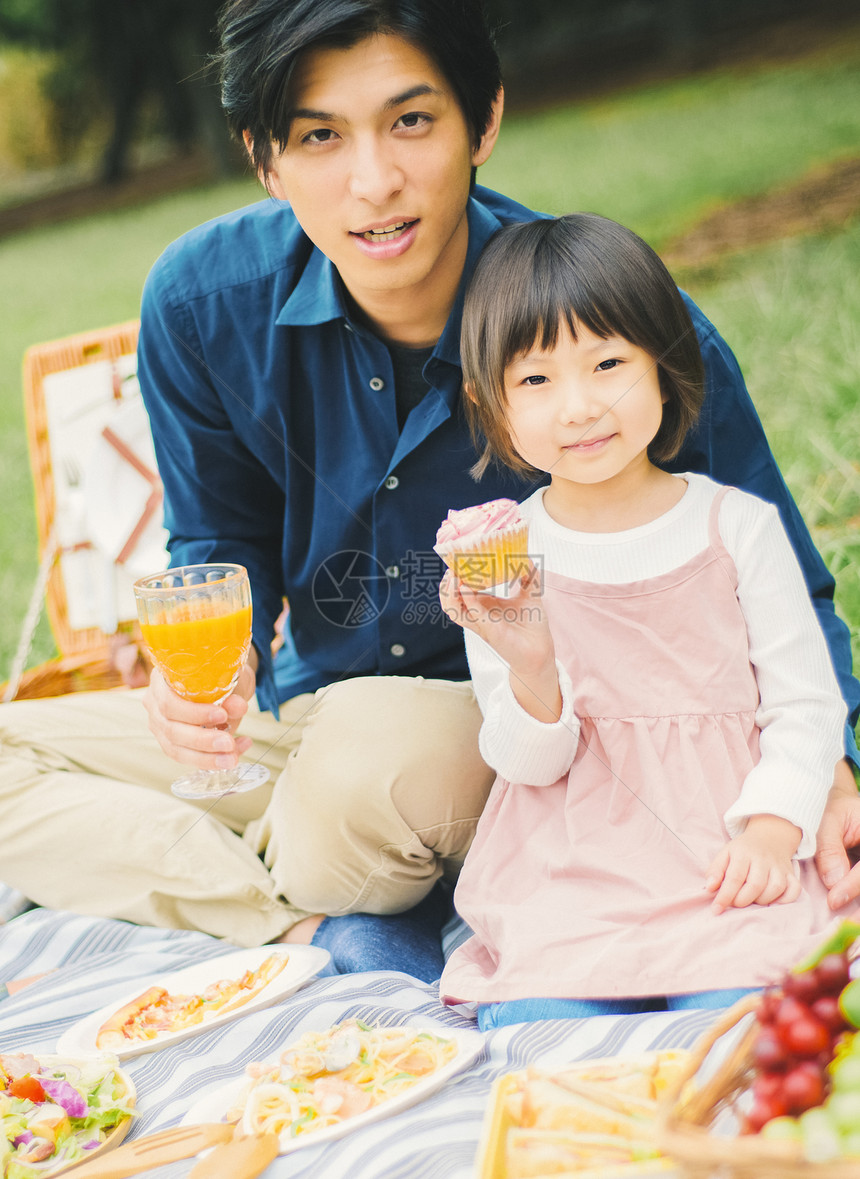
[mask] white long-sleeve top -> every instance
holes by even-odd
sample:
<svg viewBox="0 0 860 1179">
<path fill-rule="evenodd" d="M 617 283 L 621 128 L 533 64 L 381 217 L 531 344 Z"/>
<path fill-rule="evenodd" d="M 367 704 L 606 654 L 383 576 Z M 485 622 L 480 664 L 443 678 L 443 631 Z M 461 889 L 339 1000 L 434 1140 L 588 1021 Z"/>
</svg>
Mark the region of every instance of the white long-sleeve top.
<svg viewBox="0 0 860 1179">
<path fill-rule="evenodd" d="M 797 856 L 804 859 L 814 854 L 816 835 L 837 761 L 843 756 L 846 710 L 797 559 L 774 506 L 734 487 L 725 496 L 719 510 L 719 533 L 738 570 L 737 594 L 749 637 L 749 653 L 759 690 L 760 761 L 747 776 L 737 800 L 724 817 L 730 836 L 740 832 L 751 815 L 765 813 L 781 816 L 800 827 L 803 833 Z M 556 574 L 603 584 L 623 584 L 671 572 L 707 547 L 709 509 L 720 486 L 702 474 L 683 474 L 688 486 L 680 501 L 659 518 L 633 529 L 612 533 L 582 533 L 554 522 L 543 505 L 544 487 L 523 503 L 522 509 L 529 523 L 529 552 Z M 470 631 L 464 632 L 473 685 L 484 717 L 479 746 L 484 760 L 506 780 L 534 785 L 550 785 L 570 769 L 577 747 L 580 726 L 573 710 L 573 688 L 566 670 L 557 662 L 563 702 L 562 716 L 554 725 L 540 722 L 522 710 L 511 690 L 509 668 L 488 644 Z"/>
</svg>

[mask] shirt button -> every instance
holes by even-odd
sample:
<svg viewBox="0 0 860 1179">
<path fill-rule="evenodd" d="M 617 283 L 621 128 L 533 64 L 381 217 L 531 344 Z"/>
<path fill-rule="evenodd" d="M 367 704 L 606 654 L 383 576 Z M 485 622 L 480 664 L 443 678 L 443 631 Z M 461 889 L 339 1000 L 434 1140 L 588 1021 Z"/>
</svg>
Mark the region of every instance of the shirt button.
<svg viewBox="0 0 860 1179">
<path fill-rule="evenodd" d="M 381 391 L 384 387 L 385 384 L 383 378 L 376 376 L 378 377 L 372 377 L 369 382 L 370 389 L 376 392 Z"/>
<path fill-rule="evenodd" d="M 397 658 L 402 658 L 406 652 L 405 646 L 399 643 L 391 644 L 390 651 L 391 655 Z"/>
<path fill-rule="evenodd" d="M 399 578 L 400 574 L 399 566 L 395 565 L 389 565 L 385 570 L 387 577 L 391 579 L 395 579 Z"/>
<path fill-rule="evenodd" d="M 386 478 L 385 482 L 385 486 L 387 490 L 392 490 L 396 489 L 399 485 L 399 479 L 396 475 L 391 475 Z"/>
</svg>

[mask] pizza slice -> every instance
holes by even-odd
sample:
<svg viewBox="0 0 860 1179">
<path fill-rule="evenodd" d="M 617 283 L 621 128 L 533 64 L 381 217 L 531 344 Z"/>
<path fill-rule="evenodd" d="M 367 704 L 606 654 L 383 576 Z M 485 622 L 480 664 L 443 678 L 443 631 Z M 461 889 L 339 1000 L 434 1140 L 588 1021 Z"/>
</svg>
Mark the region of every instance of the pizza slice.
<svg viewBox="0 0 860 1179">
<path fill-rule="evenodd" d="M 189 994 L 171 994 L 165 987 L 153 986 L 114 1012 L 99 1028 L 95 1038 L 96 1047 L 101 1050 L 120 1051 L 143 1041 L 150 1041 L 161 1035 L 177 1033 L 204 1022 L 209 1018 L 232 1011 L 246 1004 L 263 990 L 286 966 L 288 954 L 275 953 L 266 958 L 256 969 L 246 971 L 237 979 L 224 979 L 214 982 L 199 993 Z"/>
</svg>

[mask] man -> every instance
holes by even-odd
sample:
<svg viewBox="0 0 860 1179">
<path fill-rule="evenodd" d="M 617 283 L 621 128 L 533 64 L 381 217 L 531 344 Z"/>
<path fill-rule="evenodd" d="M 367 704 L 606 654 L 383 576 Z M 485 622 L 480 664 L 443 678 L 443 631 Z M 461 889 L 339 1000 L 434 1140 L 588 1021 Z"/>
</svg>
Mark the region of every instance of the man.
<svg viewBox="0 0 860 1179">
<path fill-rule="evenodd" d="M 467 677 L 461 638 L 440 614 L 436 594 L 441 565 L 431 552 L 436 527 L 447 510 L 504 494 L 521 499 L 528 487 L 497 471 L 476 486 L 467 472 L 477 457 L 460 409 L 459 318 L 463 289 L 480 250 L 499 225 L 537 215 L 472 183 L 494 147 L 503 110 L 498 61 L 476 0 L 231 0 L 220 21 L 223 104 L 272 199 L 204 225 L 170 247 L 152 270 L 143 299 L 139 367 L 162 474 L 173 564 L 229 559 L 248 566 L 254 595 L 254 649 L 235 692 L 218 708 L 182 701 L 154 673 L 144 699 L 159 750 L 142 733 L 134 694 L 55 702 L 49 720 L 45 701 L 17 714 L 7 787 L 0 787 L 5 878 L 41 903 L 169 926 L 193 926 L 245 945 L 280 938 L 328 945 L 342 969 L 393 965 L 432 979 L 438 969 L 438 880 L 456 877 L 492 779 L 476 750 L 479 715 Z M 777 502 L 802 562 L 854 721 L 860 704 L 844 627 L 832 612 L 832 585 L 779 475 L 731 352 L 700 312 L 692 308 L 707 368 L 708 401 L 701 425 L 675 468 L 702 470 Z M 166 792 L 177 762 L 209 768 L 232 765 L 245 754 L 269 764 L 275 785 L 224 799 L 203 813 Z M 858 805 L 847 761 L 829 814 L 837 845 L 851 840 Z M 273 664 L 269 641 L 285 595 L 289 606 L 282 647 Z M 21 821 L 23 797 L 39 820 L 38 834 Z"/>
</svg>

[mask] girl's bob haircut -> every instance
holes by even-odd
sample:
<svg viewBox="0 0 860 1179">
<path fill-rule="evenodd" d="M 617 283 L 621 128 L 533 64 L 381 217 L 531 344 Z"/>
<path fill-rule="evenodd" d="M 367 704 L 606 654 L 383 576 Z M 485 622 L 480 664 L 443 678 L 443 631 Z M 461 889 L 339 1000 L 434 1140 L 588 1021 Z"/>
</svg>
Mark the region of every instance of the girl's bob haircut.
<svg viewBox="0 0 860 1179">
<path fill-rule="evenodd" d="M 704 394 L 704 369 L 696 335 L 686 304 L 663 262 L 641 238 L 617 223 L 596 215 L 583 213 L 507 226 L 495 234 L 481 255 L 465 296 L 461 348 L 467 418 L 481 456 L 471 472 L 478 479 L 494 460 L 522 475 L 534 475 L 534 469 L 516 452 L 507 425 L 507 402 L 504 384 L 505 369 L 516 358 L 536 346 L 547 351 L 555 347 L 562 324 L 566 324 L 575 340 L 581 324 L 599 337 L 620 336 L 653 356 L 665 400 L 661 427 L 647 450 L 653 463 L 666 462 L 675 457 L 699 413 Z"/>
</svg>

